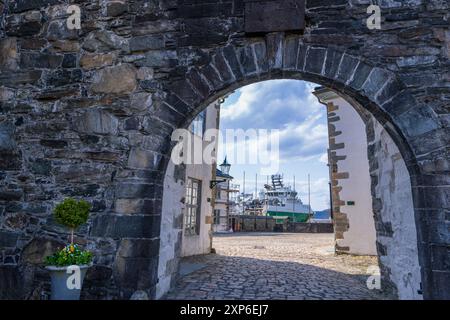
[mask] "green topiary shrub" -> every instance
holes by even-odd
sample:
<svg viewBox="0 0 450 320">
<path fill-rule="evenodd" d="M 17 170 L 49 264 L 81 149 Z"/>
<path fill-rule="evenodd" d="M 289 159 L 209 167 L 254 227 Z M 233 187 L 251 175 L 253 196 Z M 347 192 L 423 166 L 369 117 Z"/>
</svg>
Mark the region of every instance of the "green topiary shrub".
<svg viewBox="0 0 450 320">
<path fill-rule="evenodd" d="M 91 207 L 89 203 L 83 200 L 77 201 L 71 198 L 67 198 L 62 202 L 55 207 L 54 212 L 54 216 L 56 221 L 61 224 L 71 229 L 71 242 L 73 245 L 73 234 L 74 230 L 87 221 Z"/>
<path fill-rule="evenodd" d="M 87 221 L 92 206 L 86 201 L 82 200 L 77 201 L 71 198 L 67 198 L 56 206 L 53 212 L 55 220 L 60 224 L 71 229 L 71 243 L 51 256 L 46 257 L 45 263 L 48 265 L 52 265 L 62 267 L 72 265 L 88 265 L 92 260 L 92 252 L 81 250 L 77 244 L 73 245 L 74 230 Z"/>
</svg>

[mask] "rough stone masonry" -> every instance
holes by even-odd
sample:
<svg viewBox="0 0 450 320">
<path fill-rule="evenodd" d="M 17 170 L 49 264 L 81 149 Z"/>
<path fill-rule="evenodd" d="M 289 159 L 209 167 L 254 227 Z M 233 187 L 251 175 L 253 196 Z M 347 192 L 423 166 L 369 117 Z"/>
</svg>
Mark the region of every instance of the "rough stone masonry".
<svg viewBox="0 0 450 320">
<path fill-rule="evenodd" d="M 171 147 L 170 135 L 174 128 L 186 126 L 200 110 L 220 96 L 248 83 L 275 78 L 302 79 L 330 87 L 364 106 L 388 131 L 402 153 L 411 178 L 424 297 L 428 299 L 450 298 L 449 132 L 450 62 L 449 2 L 445 0 L 378 0 L 382 10 L 382 30 L 369 30 L 366 26 L 368 0 L 306 0 L 305 32 L 279 32 L 245 33 L 244 0 L 132 0 L 126 1 L 88 0 L 0 0 L 0 226 L 0 298 L 38 299 L 49 292 L 49 277 L 42 267 L 42 258 L 66 242 L 68 234 L 52 220 L 51 211 L 55 203 L 68 196 L 84 198 L 93 204 L 93 213 L 88 225 L 77 231 L 77 241 L 95 252 L 95 265 L 87 275 L 83 297 L 97 299 L 128 299 L 137 289 L 153 297 L 157 278 L 163 177 Z M 70 30 L 66 28 L 67 6 L 74 3 L 81 8 L 81 30 Z M 385 277 L 390 271 L 382 268 Z"/>
</svg>

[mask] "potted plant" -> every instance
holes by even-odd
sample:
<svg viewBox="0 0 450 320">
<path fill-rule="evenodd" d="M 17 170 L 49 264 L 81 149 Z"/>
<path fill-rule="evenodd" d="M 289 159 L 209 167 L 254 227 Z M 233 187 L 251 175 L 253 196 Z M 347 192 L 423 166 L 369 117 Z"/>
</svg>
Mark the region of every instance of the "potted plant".
<svg viewBox="0 0 450 320">
<path fill-rule="evenodd" d="M 92 253 L 82 249 L 73 241 L 75 229 L 87 221 L 91 207 L 89 203 L 83 200 L 77 201 L 71 198 L 67 198 L 55 207 L 53 214 L 56 222 L 66 227 L 70 228 L 71 234 L 70 239 L 70 243 L 61 250 L 50 256 L 46 257 L 46 269 L 50 271 L 51 279 L 51 300 L 79 300 L 82 284 L 86 273 L 92 262 Z"/>
</svg>

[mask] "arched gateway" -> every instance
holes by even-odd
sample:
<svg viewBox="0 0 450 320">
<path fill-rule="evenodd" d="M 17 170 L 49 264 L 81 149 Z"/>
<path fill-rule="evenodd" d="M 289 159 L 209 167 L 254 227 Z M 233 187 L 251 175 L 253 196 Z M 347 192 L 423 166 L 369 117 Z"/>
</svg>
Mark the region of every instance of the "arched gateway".
<svg viewBox="0 0 450 320">
<path fill-rule="evenodd" d="M 450 292 L 448 211 L 449 205 L 448 144 L 449 134 L 444 101 L 448 98 L 449 36 L 443 16 L 447 14 L 448 4 L 438 1 L 418 5 L 397 3 L 384 5 L 382 30 L 369 30 L 365 24 L 367 6 L 355 1 L 306 1 L 306 26 L 303 33 L 285 31 L 250 33 L 244 31 L 250 16 L 242 0 L 216 2 L 175 1 L 98 1 L 98 6 L 80 5 L 83 15 L 81 30 L 67 30 L 64 25 L 66 19 L 63 1 L 5 2 L 0 50 L 0 137 L 0 214 L 0 279 L 1 297 L 30 297 L 39 295 L 48 280 L 39 267 L 42 257 L 62 242 L 67 236 L 52 221 L 50 213 L 54 203 L 67 196 L 83 197 L 93 203 L 95 212 L 87 228 L 78 232 L 95 254 L 97 263 L 88 275 L 86 295 L 92 298 L 128 298 L 135 290 L 144 290 L 153 296 L 157 280 L 163 178 L 172 146 L 170 136 L 174 129 L 187 126 L 200 111 L 217 98 L 246 84 L 267 79 L 305 79 L 333 89 L 370 112 L 387 131 L 399 150 L 410 174 L 423 298 L 449 298 Z M 389 278 L 389 268 L 382 268 L 383 276 Z M 384 233 L 382 222 L 377 227 L 377 233 Z M 378 255 L 388 255 L 382 247 Z"/>
</svg>

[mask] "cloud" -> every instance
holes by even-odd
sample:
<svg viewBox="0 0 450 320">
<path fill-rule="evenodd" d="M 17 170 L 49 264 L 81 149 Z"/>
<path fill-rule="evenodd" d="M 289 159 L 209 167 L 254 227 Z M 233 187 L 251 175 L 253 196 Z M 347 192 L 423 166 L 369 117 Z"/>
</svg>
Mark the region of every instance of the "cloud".
<svg viewBox="0 0 450 320">
<path fill-rule="evenodd" d="M 328 142 L 327 137 L 326 111 L 324 106 L 318 102 L 315 96 L 311 93 L 315 85 L 310 83 L 294 80 L 274 80 L 256 83 L 244 87 L 235 92 L 224 104 L 221 110 L 221 128 L 247 129 L 251 128 L 260 129 L 278 129 L 280 134 L 280 156 L 282 161 L 319 159 L 326 151 Z"/>
<path fill-rule="evenodd" d="M 319 159 L 319 161 L 322 163 L 326 164 L 330 163 L 328 161 L 328 153 L 325 153 L 321 155 Z"/>
</svg>

